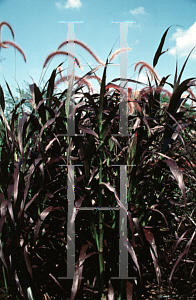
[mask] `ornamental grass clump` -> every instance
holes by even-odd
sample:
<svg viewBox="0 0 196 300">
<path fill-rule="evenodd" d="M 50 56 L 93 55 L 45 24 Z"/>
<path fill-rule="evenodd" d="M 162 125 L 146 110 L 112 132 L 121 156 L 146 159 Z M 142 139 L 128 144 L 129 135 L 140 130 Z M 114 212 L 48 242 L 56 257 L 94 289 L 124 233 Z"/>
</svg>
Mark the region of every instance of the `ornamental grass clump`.
<svg viewBox="0 0 196 300">
<path fill-rule="evenodd" d="M 147 299 L 153 296 L 184 299 L 195 294 L 195 228 L 196 224 L 195 209 L 195 171 L 196 161 L 194 153 L 196 145 L 195 124 L 194 93 L 191 88 L 195 83 L 193 78 L 180 82 L 187 59 L 179 75 L 176 72 L 173 85 L 168 82 L 169 75 L 160 79 L 154 69 L 162 53 L 162 49 L 169 27 L 164 34 L 154 58 L 153 67 L 141 61 L 136 66 L 140 73 L 145 67 L 149 81 L 148 85 L 129 79 L 124 80 L 142 86 L 135 94 L 130 87 L 127 93 L 117 83 L 121 78 L 106 82 L 106 75 L 109 59 L 105 62 L 102 80 L 97 79 L 100 83 L 100 92 L 95 94 L 88 80 L 97 77 L 95 73 L 99 67 L 93 69 L 81 78 L 63 76 L 62 63 L 55 68 L 42 90 L 34 83 L 29 86 L 32 99 L 23 99 L 12 109 L 10 121 L 5 118 L 6 101 L 2 87 L 0 91 L 0 116 L 3 127 L 1 132 L 0 183 L 0 245 L 2 292 L 12 299 L 131 299 Z M 128 238 L 126 246 L 129 256 L 128 266 L 129 276 L 136 279 L 119 279 L 119 229 L 122 225 L 119 221 L 119 211 L 111 208 L 123 209 L 124 218 L 128 218 Z M 128 126 L 129 136 L 119 135 L 119 104 L 123 95 L 128 97 Z M 69 199 L 67 187 L 71 174 L 69 165 L 75 165 L 74 185 L 75 199 L 75 207 L 71 213 L 71 220 L 68 224 Z M 128 212 L 121 201 L 120 180 L 120 165 L 127 165 L 127 192 Z M 67 276 L 68 248 L 72 245 L 75 250 L 75 272 L 72 280 L 61 278 Z M 32 111 L 19 116 L 19 111 L 28 100 L 32 106 Z M 69 119 L 74 116 L 76 135 L 69 136 Z M 57 88 L 59 82 L 58 76 L 69 84 L 61 93 Z M 57 54 L 61 54 L 57 51 L 46 58 L 44 65 Z M 174 89 L 171 93 L 164 87 L 167 83 Z M 110 210 L 98 210 L 99 207 L 110 207 Z M 83 86 L 88 86 L 89 92 L 83 92 Z M 185 106 L 187 100 L 192 100 L 192 105 Z M 69 111 L 67 103 L 71 103 L 73 108 Z M 94 210 L 83 210 L 90 207 Z M 76 236 L 73 240 L 73 230 Z"/>
</svg>

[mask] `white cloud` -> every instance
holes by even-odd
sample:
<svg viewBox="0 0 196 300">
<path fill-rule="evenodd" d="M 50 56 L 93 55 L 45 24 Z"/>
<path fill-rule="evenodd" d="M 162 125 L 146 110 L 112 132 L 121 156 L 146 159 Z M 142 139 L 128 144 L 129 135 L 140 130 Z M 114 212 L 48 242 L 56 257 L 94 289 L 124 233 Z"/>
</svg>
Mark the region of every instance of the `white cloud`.
<svg viewBox="0 0 196 300">
<path fill-rule="evenodd" d="M 176 45 L 170 49 L 169 54 L 173 55 L 175 56 L 177 52 L 178 57 L 187 57 L 190 52 L 192 49 L 196 44 L 196 21 L 193 25 L 186 30 L 183 30 L 180 28 L 179 27 L 173 35 L 171 39 L 175 41 Z M 191 55 L 192 58 L 196 58 L 196 48 Z"/>
<path fill-rule="evenodd" d="M 64 9 L 73 8 L 77 8 L 77 9 L 81 7 L 82 5 L 80 0 L 68 0 L 67 2 L 62 5 L 61 2 L 55 2 L 56 7 L 59 9 Z"/>
<path fill-rule="evenodd" d="M 148 84 L 148 79 L 146 75 L 146 74 L 141 72 L 139 75 L 139 78 L 138 75 L 135 77 L 135 81 L 136 80 L 145 84 Z"/>
<path fill-rule="evenodd" d="M 147 14 L 144 9 L 144 7 L 138 7 L 133 10 L 130 10 L 130 13 L 133 15 L 143 15 Z"/>
</svg>

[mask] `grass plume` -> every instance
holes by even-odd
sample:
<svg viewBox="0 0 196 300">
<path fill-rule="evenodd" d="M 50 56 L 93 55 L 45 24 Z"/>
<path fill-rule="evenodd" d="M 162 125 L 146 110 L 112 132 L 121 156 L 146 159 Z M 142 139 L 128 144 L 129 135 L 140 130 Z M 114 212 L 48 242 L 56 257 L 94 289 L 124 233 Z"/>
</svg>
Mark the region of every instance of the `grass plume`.
<svg viewBox="0 0 196 300">
<path fill-rule="evenodd" d="M 76 78 L 74 79 L 80 81 L 78 82 L 79 86 L 83 86 L 81 85 L 83 84 L 87 85 L 89 92 L 91 91 L 93 94 L 93 87 L 91 83 L 86 79 L 84 77 L 82 80 L 80 76 L 75 76 L 77 75 L 73 76 Z M 57 82 L 56 80 L 55 87 L 59 84 L 59 83 L 64 82 L 69 80 L 69 77 L 71 77 L 71 75 L 69 76 L 62 76 Z"/>
<path fill-rule="evenodd" d="M 10 24 L 4 21 L 0 23 L 0 43 L 1 41 L 1 28 L 5 25 L 9 28 L 12 34 L 14 40 L 14 32 Z"/>
<path fill-rule="evenodd" d="M 24 53 L 20 47 L 14 43 L 9 41 L 3 41 L 0 45 L 0 47 L 6 48 L 10 48 L 8 47 L 4 47 L 4 45 L 8 45 L 12 46 L 18 50 L 22 55 L 26 63 L 26 57 Z"/>
<path fill-rule="evenodd" d="M 103 63 L 93 52 L 89 47 L 82 42 L 78 40 L 74 40 L 76 39 L 72 40 L 69 40 L 65 41 L 61 44 L 60 45 L 58 48 L 58 50 L 62 47 L 68 43 L 74 43 L 79 45 L 85 49 L 94 57 L 97 62 L 103 65 L 104 65 L 104 61 Z"/>
<path fill-rule="evenodd" d="M 130 48 L 123 48 L 121 49 L 117 49 L 111 56 L 109 60 L 109 62 L 113 60 L 119 53 L 126 51 L 130 51 L 132 49 Z"/>
<path fill-rule="evenodd" d="M 79 86 L 81 86 L 83 84 L 87 85 L 89 92 L 91 91 L 92 93 L 94 92 L 93 87 L 89 80 L 86 79 L 96 79 L 100 82 L 101 82 L 101 78 L 96 75 L 89 75 L 82 79 L 81 78 L 80 76 L 76 76 L 75 74 L 74 78 L 79 81 L 80 81 Z M 60 66 L 57 68 L 60 73 L 61 78 L 60 79 L 56 81 L 55 86 L 56 87 L 59 83 L 68 81 L 69 76 L 63 76 L 62 69 L 62 67 Z"/>
<path fill-rule="evenodd" d="M 44 63 L 43 67 L 44 67 L 46 66 L 48 62 L 53 56 L 62 54 L 65 55 L 70 56 L 74 59 L 75 59 L 76 62 L 79 68 L 83 71 L 83 69 L 80 64 L 79 60 L 73 55 L 72 54 L 65 51 L 57 51 L 59 50 L 55 51 L 48 55 Z"/>
<path fill-rule="evenodd" d="M 6 49 L 10 48 L 4 45 L 8 45 L 12 46 L 18 50 L 22 55 L 26 63 L 26 57 L 24 53 L 20 47 L 14 43 L 10 41 L 1 41 L 1 30 L 4 25 L 8 27 L 10 30 L 12 34 L 14 40 L 14 32 L 10 24 L 4 21 L 0 23 L 0 48 L 4 48 Z"/>
<path fill-rule="evenodd" d="M 145 68 L 148 70 L 152 77 L 154 76 L 154 78 L 156 78 L 159 82 L 160 80 L 160 79 L 156 72 L 155 71 L 148 63 L 142 61 L 138 61 L 140 62 L 136 63 L 134 70 L 135 72 L 139 65 L 140 66 L 139 73 L 138 71 L 139 75 L 144 67 Z"/>
</svg>

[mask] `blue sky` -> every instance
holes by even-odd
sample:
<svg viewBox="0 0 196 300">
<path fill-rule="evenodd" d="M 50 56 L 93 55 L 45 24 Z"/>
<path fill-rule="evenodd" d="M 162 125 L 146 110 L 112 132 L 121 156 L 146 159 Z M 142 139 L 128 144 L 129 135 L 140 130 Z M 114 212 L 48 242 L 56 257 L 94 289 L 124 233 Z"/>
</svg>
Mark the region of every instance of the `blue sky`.
<svg viewBox="0 0 196 300">
<path fill-rule="evenodd" d="M 16 73 L 15 72 L 15 52 L 13 46 L 6 49 L 1 48 L 0 58 L 5 58 L 0 64 L 0 84 L 5 87 L 4 77 L 10 86 L 13 93 L 17 85 L 14 79 L 16 74 L 16 79 L 22 89 L 24 80 L 31 84 L 33 83 L 31 76 L 38 85 L 44 62 L 47 56 L 58 48 L 61 43 L 67 39 L 68 25 L 58 23 L 58 21 L 85 21 L 81 24 L 75 24 L 75 38 L 82 41 L 92 49 L 101 60 L 105 62 L 111 49 L 114 45 L 113 52 L 119 48 L 120 24 L 111 24 L 112 21 L 133 21 L 137 23 L 128 25 L 127 44 L 132 49 L 128 53 L 128 78 L 137 79 L 138 75 L 134 71 L 134 64 L 142 60 L 152 65 L 154 56 L 163 34 L 170 25 L 181 25 L 171 27 L 168 33 L 163 50 L 170 48 L 160 59 L 155 69 L 160 78 L 171 74 L 169 82 L 173 83 L 176 62 L 178 58 L 179 71 L 192 48 L 196 45 L 196 0 L 150 0 L 146 1 L 140 0 L 134 1 L 122 0 L 101 0 L 97 1 L 89 0 L 33 0 L 0 0 L 0 22 L 5 21 L 11 25 L 15 34 L 15 42 L 24 52 L 27 59 L 27 64 L 20 53 L 16 50 Z M 190 57 L 183 75 L 182 80 L 187 78 L 196 76 L 196 48 Z M 75 54 L 82 64 L 86 64 L 83 58 L 90 64 L 97 64 L 93 57 L 80 46 L 75 45 Z M 49 78 L 53 69 L 67 59 L 62 55 L 54 57 L 44 77 L 46 82 Z M 107 69 L 107 82 L 120 76 L 120 67 L 114 66 Z M 3 25 L 1 32 L 1 40 L 13 41 L 10 29 Z M 75 75 L 82 76 L 89 71 L 89 67 L 85 67 L 83 72 L 76 67 Z M 103 73 L 103 66 L 96 74 L 101 77 Z M 112 63 L 120 64 L 120 55 Z M 98 89 L 97 81 L 92 81 L 94 88 Z M 145 73 L 138 79 L 145 81 Z M 63 68 L 67 68 L 67 62 L 64 62 Z M 62 50 L 67 50 L 65 45 Z M 128 84 L 135 89 L 134 85 Z"/>
</svg>

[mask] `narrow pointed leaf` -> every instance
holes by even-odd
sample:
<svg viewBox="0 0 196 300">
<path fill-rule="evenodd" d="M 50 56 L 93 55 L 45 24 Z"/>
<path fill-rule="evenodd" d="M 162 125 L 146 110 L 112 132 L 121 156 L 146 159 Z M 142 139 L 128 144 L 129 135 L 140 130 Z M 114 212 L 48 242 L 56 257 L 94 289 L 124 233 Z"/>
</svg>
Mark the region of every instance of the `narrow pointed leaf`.
<svg viewBox="0 0 196 300">
<path fill-rule="evenodd" d="M 6 80 L 5 79 L 6 85 L 7 87 L 11 97 L 14 102 L 14 97 L 13 96 L 10 88 Z"/>
<path fill-rule="evenodd" d="M 109 278 L 109 282 L 108 295 L 108 300 L 114 300 L 114 290 L 111 283 L 111 281 Z"/>
<path fill-rule="evenodd" d="M 55 121 L 55 118 L 51 119 L 45 123 L 40 132 L 38 140 L 38 144 L 40 151 L 41 154 L 43 154 L 41 146 L 41 137 L 44 130 L 46 128 L 50 125 Z"/>
<path fill-rule="evenodd" d="M 163 87 L 166 81 L 169 77 L 170 75 L 171 77 L 171 74 L 167 76 L 162 78 L 160 83 L 159 86 L 162 87 Z"/>
<path fill-rule="evenodd" d="M 139 223 L 138 218 L 133 218 L 133 222 L 135 225 L 137 232 L 142 243 L 143 246 L 144 244 L 144 243 L 142 235 L 140 228 L 140 227 Z"/>
<path fill-rule="evenodd" d="M 169 286 L 171 283 L 171 281 L 175 270 L 178 264 L 182 258 L 187 252 L 187 250 L 184 250 L 178 258 L 171 272 L 169 279 Z"/>
<path fill-rule="evenodd" d="M 19 148 L 22 158 L 23 156 L 24 151 L 23 144 L 22 134 L 23 132 L 23 126 L 27 118 L 26 114 L 25 116 L 24 116 L 19 120 L 18 129 L 18 138 Z"/>
<path fill-rule="evenodd" d="M 56 69 L 54 69 L 49 80 L 48 84 L 47 93 L 46 97 L 49 98 L 53 95 L 54 85 L 56 74 Z M 51 103 L 50 105 L 47 106 L 51 107 Z"/>
<path fill-rule="evenodd" d="M 106 64 L 104 68 L 104 69 L 101 85 L 100 97 L 99 104 L 99 112 L 98 116 L 99 128 L 99 132 L 101 132 L 102 123 L 102 119 L 103 105 L 104 98 L 105 94 L 106 78 L 106 72 L 108 63 L 108 59 L 107 58 Z"/>
<path fill-rule="evenodd" d="M 28 250 L 27 245 L 25 245 L 24 250 L 24 256 L 26 265 L 29 273 L 32 279 L 33 279 L 32 269 L 28 254 Z"/>
<path fill-rule="evenodd" d="M 176 89 L 177 85 L 177 80 L 178 66 L 178 62 L 176 59 L 176 66 L 174 78 L 174 82 L 173 86 L 174 90 Z"/>
<path fill-rule="evenodd" d="M 143 228 L 143 229 L 146 239 L 149 243 L 150 252 L 153 260 L 155 270 L 157 278 L 157 281 L 160 287 L 161 284 L 161 274 L 160 269 L 158 265 L 158 256 L 156 248 L 155 240 L 153 234 L 150 230 Z"/>
<path fill-rule="evenodd" d="M 163 161 L 166 162 L 170 169 L 170 170 L 174 176 L 178 184 L 183 196 L 185 205 L 185 210 L 187 207 L 187 205 L 185 191 L 185 186 L 183 178 L 183 176 L 182 172 L 175 161 L 170 159 L 171 160 L 167 160 Z"/>
<path fill-rule="evenodd" d="M 8 134 L 11 138 L 13 141 L 13 135 L 11 131 L 10 127 L 6 118 L 5 118 L 1 105 L 0 107 L 0 115 L 2 119 L 6 126 L 6 129 Z M 7 143 L 9 144 L 8 140 Z"/>
<path fill-rule="evenodd" d="M 180 99 L 181 95 L 190 87 L 188 85 L 191 80 L 196 79 L 194 78 L 189 78 L 185 80 L 174 90 L 174 91 L 170 100 L 168 109 L 167 110 L 172 116 L 175 112 L 178 106 Z"/>
<path fill-rule="evenodd" d="M 186 235 L 188 231 L 190 231 L 190 229 L 185 231 L 177 241 L 172 251 L 171 255 L 169 259 L 169 263 L 171 261 L 174 254 L 180 242 L 184 240 L 184 236 Z"/>
<path fill-rule="evenodd" d="M 1 239 L 0 240 L 0 259 L 1 259 L 3 263 L 6 268 L 7 272 L 8 270 L 8 269 L 5 258 L 3 253 Z"/>
<path fill-rule="evenodd" d="M 154 57 L 153 62 L 153 67 L 154 69 L 156 65 L 159 59 L 159 58 L 162 54 L 162 50 L 165 40 L 168 30 L 173 26 L 175 25 L 171 25 L 171 26 L 167 28 L 167 29 L 164 33 L 161 39 L 161 41 L 157 50 Z"/>
<path fill-rule="evenodd" d="M 65 290 L 63 288 L 54 276 L 50 273 L 49 274 L 49 275 L 59 287 L 63 290 Z"/>
<path fill-rule="evenodd" d="M 130 254 L 133 261 L 137 268 L 139 274 L 140 280 L 141 282 L 141 274 L 140 269 L 137 258 L 136 254 L 132 246 L 129 241 L 128 241 L 127 245 L 125 245 L 128 249 L 129 254 Z"/>
<path fill-rule="evenodd" d="M 114 82 L 119 81 L 123 81 L 130 82 L 143 85 L 145 86 L 149 86 L 147 84 L 140 82 L 136 80 L 130 79 L 121 78 L 117 78 L 113 80 L 112 79 L 111 83 Z M 109 82 L 108 84 L 110 84 Z"/>
<path fill-rule="evenodd" d="M 26 211 L 26 210 L 32 203 L 37 197 L 39 194 L 41 190 L 40 188 L 38 191 L 32 198 L 25 206 L 24 211 Z M 25 199 L 26 197 L 26 192 L 24 193 L 25 195 Z"/>
<path fill-rule="evenodd" d="M 179 85 L 181 77 L 187 62 L 192 52 L 195 48 L 196 46 L 194 47 L 193 48 L 190 52 L 182 68 L 177 81 L 177 87 Z"/>
<path fill-rule="evenodd" d="M 50 212 L 54 210 L 58 210 L 62 208 L 58 207 L 55 207 L 52 206 L 48 207 L 41 213 L 39 218 L 37 222 L 36 221 L 36 225 L 34 231 L 34 240 L 33 244 L 35 245 L 36 239 L 38 235 L 39 231 L 40 228 L 42 223 L 46 217 L 47 217 Z"/>
<path fill-rule="evenodd" d="M 94 136 L 98 139 L 100 137 L 97 135 L 98 134 L 93 131 L 93 130 L 83 126 L 79 125 L 78 124 L 78 129 L 80 129 L 84 132 L 86 133 Z"/>
<path fill-rule="evenodd" d="M 117 193 L 116 189 L 108 183 L 101 182 L 100 184 L 106 186 L 109 190 L 113 192 L 117 201 L 118 205 L 123 209 L 125 216 L 125 217 L 128 216 L 129 224 L 132 234 L 132 244 L 135 245 L 134 228 L 134 226 L 131 213 L 128 211 L 127 210 L 123 204 L 120 200 Z"/>
<path fill-rule="evenodd" d="M 83 244 L 80 252 L 79 259 L 80 263 L 77 263 L 76 266 L 75 273 L 71 290 L 71 296 L 70 300 L 74 300 L 77 293 L 79 289 L 81 284 L 81 280 L 83 268 L 84 257 L 88 248 L 88 244 L 85 244 L 84 246 Z"/>
<path fill-rule="evenodd" d="M 2 108 L 2 109 L 4 113 L 5 106 L 5 102 L 4 95 L 1 85 L 0 86 L 0 104 Z"/>
</svg>

